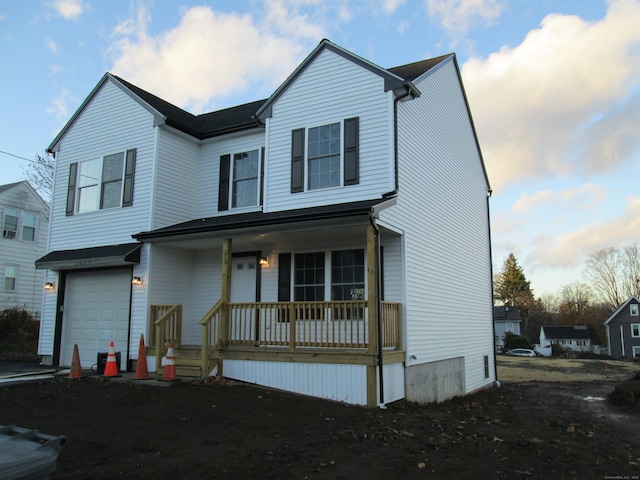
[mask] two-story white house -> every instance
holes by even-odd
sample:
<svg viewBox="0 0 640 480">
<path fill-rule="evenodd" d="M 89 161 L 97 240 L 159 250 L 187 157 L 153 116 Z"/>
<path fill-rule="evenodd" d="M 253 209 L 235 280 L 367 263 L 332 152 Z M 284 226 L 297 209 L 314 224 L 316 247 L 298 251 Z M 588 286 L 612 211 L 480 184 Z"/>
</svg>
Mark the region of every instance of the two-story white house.
<svg viewBox="0 0 640 480">
<path fill-rule="evenodd" d="M 0 311 L 12 308 L 26 309 L 35 318 L 40 318 L 45 272 L 35 269 L 35 261 L 46 253 L 49 218 L 49 206 L 27 181 L 21 181 L 0 186 L 0 219 L 2 227 L 2 235 L 0 239 Z"/>
<path fill-rule="evenodd" d="M 357 404 L 378 405 L 404 398 L 419 402 L 442 401 L 495 383 L 491 262 L 488 205 L 490 187 L 454 53 L 394 68 L 384 69 L 324 39 L 268 99 L 195 116 L 113 75 L 105 75 L 49 147 L 57 158 L 49 252 L 37 262 L 57 288 L 46 293 L 39 352 L 47 363 L 69 366 L 76 343 L 85 368 L 114 340 L 125 368 L 134 369 L 141 334 L 145 335 L 150 370 L 160 372 L 168 343 L 173 343 L 179 374 L 217 375 L 295 392 Z M 465 303 L 454 308 L 452 298 L 465 298 Z"/>
</svg>

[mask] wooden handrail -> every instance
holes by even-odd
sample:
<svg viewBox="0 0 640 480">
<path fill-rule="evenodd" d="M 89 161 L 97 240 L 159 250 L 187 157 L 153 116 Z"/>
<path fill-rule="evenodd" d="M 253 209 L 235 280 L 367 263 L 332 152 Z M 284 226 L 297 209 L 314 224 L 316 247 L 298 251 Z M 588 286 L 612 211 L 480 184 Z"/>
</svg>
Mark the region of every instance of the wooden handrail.
<svg viewBox="0 0 640 480">
<path fill-rule="evenodd" d="M 176 349 L 182 342 L 182 305 L 158 305 L 152 306 L 152 316 L 161 315 L 153 323 L 153 327 L 155 335 L 152 335 L 155 344 L 156 352 L 156 369 L 159 370 L 161 366 L 161 359 L 165 351 L 167 346 L 171 342 Z"/>
<path fill-rule="evenodd" d="M 202 376 L 204 377 L 208 376 L 213 366 L 210 356 L 212 351 L 218 346 L 219 336 L 219 317 L 224 305 L 224 300 L 220 299 L 203 317 L 198 323 L 203 327 L 202 340 L 201 361 L 202 359 Z"/>
</svg>

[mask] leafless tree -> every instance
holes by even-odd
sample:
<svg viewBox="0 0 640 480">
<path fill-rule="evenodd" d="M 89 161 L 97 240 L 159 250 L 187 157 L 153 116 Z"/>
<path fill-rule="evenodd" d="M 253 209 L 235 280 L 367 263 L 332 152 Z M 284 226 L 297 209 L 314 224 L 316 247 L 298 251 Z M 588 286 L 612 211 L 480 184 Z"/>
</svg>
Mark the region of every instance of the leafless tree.
<svg viewBox="0 0 640 480">
<path fill-rule="evenodd" d="M 50 203 L 51 199 L 53 184 L 53 178 L 55 162 L 53 155 L 47 154 L 44 155 L 36 154 L 33 161 L 30 163 L 25 172 L 25 177 L 47 203 Z"/>
<path fill-rule="evenodd" d="M 621 249 L 613 247 L 602 249 L 588 256 L 585 269 L 584 275 L 597 299 L 604 303 L 613 310 L 631 295 L 638 295 L 640 291 L 640 251 L 637 243 Z"/>
</svg>

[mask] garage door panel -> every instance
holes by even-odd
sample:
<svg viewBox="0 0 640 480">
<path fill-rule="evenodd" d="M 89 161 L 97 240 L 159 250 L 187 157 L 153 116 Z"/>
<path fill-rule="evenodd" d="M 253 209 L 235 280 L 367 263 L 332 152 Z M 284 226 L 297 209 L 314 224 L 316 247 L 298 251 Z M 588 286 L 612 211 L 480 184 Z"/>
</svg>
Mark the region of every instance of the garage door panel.
<svg viewBox="0 0 640 480">
<path fill-rule="evenodd" d="M 126 365 L 126 357 L 129 329 L 131 282 L 131 268 L 96 271 L 74 272 L 67 274 L 63 320 L 60 364 L 67 366 L 71 364 L 74 344 L 78 344 L 82 366 L 87 369 L 95 364 L 98 352 L 107 352 L 110 340 L 115 342 L 116 350 L 122 353 L 122 366 Z"/>
</svg>

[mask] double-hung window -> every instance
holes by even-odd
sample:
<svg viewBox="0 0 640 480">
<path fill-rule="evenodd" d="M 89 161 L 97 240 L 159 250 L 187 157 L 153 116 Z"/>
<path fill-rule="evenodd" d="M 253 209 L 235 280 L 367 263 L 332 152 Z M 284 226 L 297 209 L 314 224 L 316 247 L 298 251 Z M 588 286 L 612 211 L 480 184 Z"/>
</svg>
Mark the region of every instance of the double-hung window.
<svg viewBox="0 0 640 480">
<path fill-rule="evenodd" d="M 3 238 L 30 241 L 35 241 L 36 237 L 37 215 L 16 209 L 10 208 L 5 208 L 3 216 Z"/>
<path fill-rule="evenodd" d="M 4 273 L 3 290 L 8 291 L 15 291 L 16 287 L 17 273 L 18 267 L 14 265 L 5 265 L 4 269 Z"/>
<path fill-rule="evenodd" d="M 250 151 L 224 155 L 220 157 L 220 168 L 218 198 L 218 211 L 225 211 L 230 207 L 234 209 L 259 205 L 262 200 L 263 165 L 264 150 L 255 149 Z"/>
<path fill-rule="evenodd" d="M 640 324 L 631 324 L 631 336 L 634 338 L 640 338 Z"/>
<path fill-rule="evenodd" d="M 118 207 L 132 206 L 133 200 L 133 185 L 136 155 L 136 149 L 118 152 L 94 159 L 70 164 L 67 198 L 66 214 L 71 215 Z"/>
<path fill-rule="evenodd" d="M 307 191 L 359 184 L 359 118 L 355 117 L 338 122 L 314 127 L 297 129 L 292 131 L 291 157 L 291 193 L 297 193 Z"/>
<path fill-rule="evenodd" d="M 632 303 L 628 306 L 630 306 L 630 315 L 633 316 L 639 316 L 639 304 L 635 303 Z"/>
<path fill-rule="evenodd" d="M 3 238 L 13 239 L 17 238 L 18 226 L 19 214 L 19 210 L 9 208 L 5 208 L 3 218 Z"/>
</svg>

